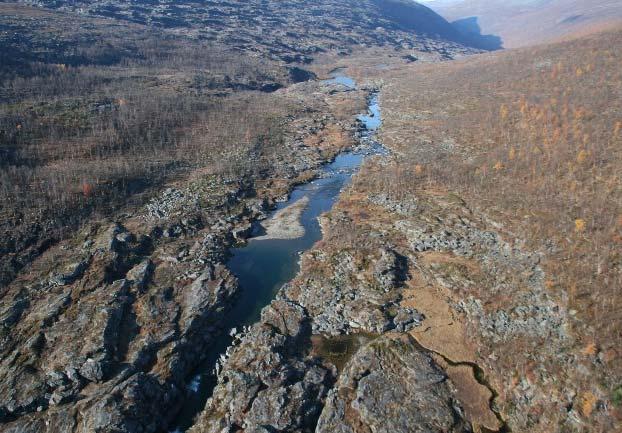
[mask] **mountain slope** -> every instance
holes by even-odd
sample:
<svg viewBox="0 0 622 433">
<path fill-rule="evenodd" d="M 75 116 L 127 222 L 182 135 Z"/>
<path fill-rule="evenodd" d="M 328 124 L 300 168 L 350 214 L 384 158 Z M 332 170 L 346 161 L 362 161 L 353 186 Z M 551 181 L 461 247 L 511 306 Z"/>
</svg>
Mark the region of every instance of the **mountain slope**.
<svg viewBox="0 0 622 433">
<path fill-rule="evenodd" d="M 145 2 L 109 1 L 98 0 L 91 2 L 81 1 L 63 2 L 48 0 L 39 0 L 36 5 L 55 9 L 75 11 L 92 16 L 107 17 L 169 29 L 175 33 L 231 44 L 242 50 L 250 48 L 295 61 L 308 61 L 313 53 L 329 49 L 350 50 L 353 45 L 387 45 L 413 48 L 422 46 L 418 36 L 461 43 L 469 42 L 444 19 L 427 7 L 408 0 L 323 0 L 319 1 L 297 0 L 275 1 L 250 0 L 212 1 Z"/>
<path fill-rule="evenodd" d="M 214 343 L 229 330 L 223 320 L 242 289 L 226 266 L 230 248 L 249 234 L 252 222 L 265 217 L 269 208 L 297 184 L 317 175 L 320 166 L 357 142 L 360 126 L 355 117 L 365 109 L 369 91 L 319 83 L 306 65 L 322 56 L 333 59 L 355 58 L 354 53 L 382 51 L 400 65 L 417 58 L 436 61 L 479 51 L 457 43 L 455 30 L 429 9 L 400 1 L 254 1 L 166 2 L 90 1 L 40 2 L 38 8 L 23 4 L 0 2 L 0 396 L 0 431 L 45 433 L 60 432 L 161 432 L 167 429 L 193 392 L 189 384 L 198 366 L 220 353 Z"/>
<path fill-rule="evenodd" d="M 622 21 L 622 2 L 615 0 L 515 0 L 511 1 L 491 0 L 438 0 L 431 3 L 432 7 L 449 21 L 461 21 L 468 18 L 476 17 L 483 34 L 492 34 L 502 37 L 504 47 L 509 48 L 545 42 L 568 36 L 589 32 Z"/>
<path fill-rule="evenodd" d="M 456 316 L 467 322 L 472 340 L 466 347 L 477 348 L 478 363 L 497 393 L 494 403 L 513 432 L 622 432 L 621 300 L 622 274 L 622 108 L 618 102 L 622 91 L 621 49 L 622 28 L 565 41 L 473 57 L 439 65 L 413 65 L 381 76 L 385 83 L 381 99 L 384 118 L 381 140 L 403 157 L 394 171 L 396 177 L 386 180 L 386 172 L 368 175 L 367 182 L 384 187 L 371 192 L 390 194 L 401 202 L 409 196 L 420 213 L 427 199 L 437 202 L 434 218 L 440 220 L 456 255 L 447 254 L 444 246 L 423 252 L 414 263 L 425 263 L 427 253 L 441 275 L 433 284 L 446 284 Z M 461 249 L 468 243 L 463 217 L 457 218 L 454 206 L 467 212 L 467 220 L 482 218 L 485 228 L 512 245 L 501 256 L 502 266 L 495 267 L 495 260 L 483 261 Z M 463 354 L 432 335 L 424 340 L 454 360 Z M 523 272 L 511 271 L 512 256 L 528 253 L 531 257 L 522 261 Z M 429 220 L 418 226 L 406 226 L 415 234 L 429 229 Z M 477 246 L 485 251 L 486 243 Z"/>
<path fill-rule="evenodd" d="M 383 125 L 377 138 L 393 151 L 390 158 L 369 160 L 322 222 L 323 240 L 302 256 L 299 276 L 284 286 L 256 324 L 244 332 L 223 363 L 216 390 L 190 433 L 237 431 L 338 432 L 468 432 L 593 433 L 622 431 L 621 298 L 622 193 L 620 177 L 622 162 L 622 113 L 616 98 L 622 93 L 621 55 L 622 29 L 565 42 L 476 56 L 452 62 L 365 69 L 353 63 L 360 77 L 382 82 L 380 101 Z M 414 308 L 421 325 L 392 327 L 411 315 Z M 317 424 L 306 430 L 306 415 L 321 412 Z M 318 358 L 334 363 L 337 374 L 316 363 Z M 461 423 L 463 414 L 472 422 L 468 427 Z M 443 401 L 456 402 L 452 412 Z M 456 390 L 453 401 L 446 386 Z M 443 371 L 441 381 L 433 372 Z"/>
<path fill-rule="evenodd" d="M 187 108 L 175 110 L 175 127 L 187 126 L 197 111 L 189 102 L 202 104 L 205 98 L 246 90 L 273 91 L 290 83 L 314 78 L 302 68 L 320 55 L 344 56 L 370 46 L 380 46 L 418 56 L 420 52 L 445 59 L 477 51 L 449 39 L 460 37 L 449 24 L 428 8 L 399 0 L 368 0 L 364 2 L 325 0 L 314 2 L 290 0 L 284 2 L 252 0 L 207 2 L 39 1 L 38 8 L 16 3 L 0 3 L 0 77 L 4 84 L 0 89 L 0 101 L 7 105 L 0 107 L 1 168 L 6 180 L 2 194 L 4 218 L 0 222 L 0 231 L 8 233 L 0 242 L 0 255 L 12 257 L 0 263 L 0 286 L 31 258 L 13 256 L 33 248 L 53 230 L 67 227 L 67 220 L 49 225 L 59 214 L 68 212 L 76 217 L 74 207 L 76 184 L 94 177 L 100 182 L 125 182 L 126 174 L 117 179 L 119 164 L 109 161 L 117 168 L 97 177 L 83 163 L 71 168 L 73 176 L 57 176 L 57 169 L 47 169 L 42 174 L 42 166 L 57 163 L 59 156 L 74 145 L 58 146 L 63 141 L 89 137 L 88 144 L 101 149 L 102 130 L 115 130 L 121 125 L 112 119 L 120 114 L 113 99 L 129 100 L 129 96 L 163 98 Z M 129 152 L 144 140 L 153 143 L 152 138 L 142 135 L 109 147 L 115 152 Z M 162 155 L 154 156 L 157 165 L 163 168 L 180 162 L 164 149 Z M 172 113 L 160 109 L 158 122 L 166 136 L 177 130 L 160 120 Z M 28 143 L 37 139 L 37 147 L 54 149 L 34 159 Z M 45 185 L 63 185 L 48 194 L 46 188 L 33 189 L 32 176 Z M 31 228 L 31 215 L 37 215 L 36 235 Z M 132 167 L 133 182 L 145 181 Z M 124 200 L 126 194 L 115 191 L 113 195 Z M 152 103 L 140 108 L 151 112 Z M 142 134 L 137 126 L 130 134 Z M 98 172 L 108 165 L 99 163 Z M 103 121 L 107 126 L 93 127 Z M 111 135 L 120 140 L 118 131 Z M 110 196 L 101 202 L 110 203 Z M 157 178 L 152 173 L 149 182 Z"/>
</svg>

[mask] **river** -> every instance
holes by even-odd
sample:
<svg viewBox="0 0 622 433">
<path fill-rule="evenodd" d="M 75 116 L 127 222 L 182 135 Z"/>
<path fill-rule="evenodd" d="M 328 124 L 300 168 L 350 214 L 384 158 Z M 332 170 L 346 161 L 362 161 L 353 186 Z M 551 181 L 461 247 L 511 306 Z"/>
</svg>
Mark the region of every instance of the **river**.
<svg viewBox="0 0 622 433">
<path fill-rule="evenodd" d="M 227 322 L 222 325 L 225 330 L 240 329 L 245 326 L 249 326 L 258 321 L 262 309 L 274 299 L 278 290 L 286 283 L 294 278 L 299 269 L 299 259 L 301 254 L 309 249 L 322 238 L 318 217 L 332 208 L 342 190 L 358 170 L 365 157 L 371 154 L 383 154 L 385 149 L 373 139 L 374 132 L 381 126 L 381 115 L 376 93 L 372 94 L 368 101 L 368 112 L 357 117 L 366 126 L 361 138 L 361 145 L 356 149 L 339 154 L 334 161 L 323 166 L 318 179 L 294 188 L 287 201 L 280 203 L 270 215 L 297 202 L 304 197 L 308 197 L 308 204 L 301 216 L 301 223 L 306 233 L 301 237 L 293 239 L 275 239 L 255 240 L 251 238 L 246 246 L 232 249 L 228 267 L 238 279 L 242 291 L 228 315 Z M 188 385 L 185 403 L 176 421 L 176 428 L 173 432 L 184 432 L 192 425 L 194 417 L 203 409 L 207 400 L 211 395 L 216 382 L 214 367 L 220 357 L 232 343 L 232 337 L 226 332 L 214 342 L 208 356 Z M 353 89 L 357 83 L 351 78 L 336 72 L 332 79 L 323 82 L 343 86 Z"/>
</svg>

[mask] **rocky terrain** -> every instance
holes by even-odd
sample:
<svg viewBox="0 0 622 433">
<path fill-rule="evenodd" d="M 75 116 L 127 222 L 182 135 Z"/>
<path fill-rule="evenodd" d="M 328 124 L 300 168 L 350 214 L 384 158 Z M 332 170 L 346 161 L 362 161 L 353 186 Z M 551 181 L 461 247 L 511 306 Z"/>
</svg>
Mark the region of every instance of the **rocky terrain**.
<svg viewBox="0 0 622 433">
<path fill-rule="evenodd" d="M 110 18 L 164 28 L 175 34 L 181 34 L 231 47 L 252 57 L 273 58 L 290 63 L 310 63 L 317 54 L 327 51 L 336 51 L 345 56 L 358 46 L 384 46 L 394 49 L 410 49 L 430 51 L 460 49 L 468 41 L 446 21 L 427 7 L 410 1 L 392 0 L 337 1 L 333 0 L 311 1 L 288 0 L 284 1 L 237 0 L 225 2 L 216 1 L 130 2 L 105 0 L 84 2 L 24 1 L 29 4 L 87 15 Z"/>
<path fill-rule="evenodd" d="M 484 120 L 475 118 L 475 113 L 489 113 L 491 100 L 503 107 L 484 71 L 513 71 L 516 81 L 497 81 L 498 90 L 532 96 L 523 86 L 546 90 L 547 78 L 516 67 L 527 58 L 539 66 L 544 59 L 567 61 L 569 52 L 597 52 L 619 37 L 619 32 L 563 45 L 483 57 L 440 66 L 398 66 L 388 63 L 381 70 L 372 59 L 355 59 L 336 62 L 361 79 L 379 83 L 384 123 L 378 136 L 393 153 L 367 163 L 330 213 L 322 217 L 324 239 L 302 257 L 300 274 L 283 288 L 255 325 L 239 334 L 219 367 L 218 385 L 191 432 L 294 431 L 386 432 L 437 431 L 618 432 L 622 421 L 616 328 L 617 289 L 606 285 L 619 280 L 619 255 L 613 254 L 607 270 L 586 271 L 591 284 L 579 278 L 573 270 L 589 261 L 589 250 L 569 246 L 568 250 L 580 252 L 580 258 L 557 246 L 577 236 L 579 245 L 587 242 L 581 226 L 562 231 L 557 224 L 552 233 L 575 233 L 546 237 L 535 234 L 531 219 L 525 226 L 515 220 L 517 201 L 486 200 L 490 190 L 481 187 L 483 170 L 495 141 L 468 141 L 470 129 L 493 135 Z M 596 101 L 582 91 L 590 86 L 572 64 L 563 79 L 572 89 L 574 103 L 591 107 Z M 612 58 L 595 56 L 588 61 L 605 77 L 610 90 L 619 87 L 620 79 Z M 602 109 L 604 127 L 598 130 L 592 118 L 593 140 L 616 140 L 620 130 Z M 476 162 L 476 181 L 464 186 L 467 176 L 459 177 L 461 167 Z M 597 237 L 601 250 L 619 242 L 620 225 L 614 225 L 608 241 Z M 617 214 L 620 197 L 611 194 L 603 212 Z M 587 285 L 580 297 L 557 281 Z M 559 223 L 560 212 L 550 203 L 541 205 L 540 212 L 554 212 Z M 612 150 L 611 158 L 601 173 L 620 163 Z M 456 84 L 467 81 L 472 86 L 457 94 Z M 506 179 L 491 178 L 496 193 Z M 510 159 L 491 171 L 508 170 Z M 597 282 L 596 275 L 606 272 L 610 278 Z M 538 182 L 560 182 L 538 175 Z M 601 305 L 593 316 L 589 305 Z M 516 173 L 507 178 L 515 188 Z M 577 149 L 571 149 L 570 158 L 575 161 Z M 562 259 L 563 267 L 553 265 Z"/>
<path fill-rule="evenodd" d="M 364 101 L 364 94 L 335 86 L 323 87 L 310 83 L 294 86 L 279 97 L 295 100 L 304 99 L 307 115 L 288 120 L 288 134 L 281 155 L 272 162 L 275 172 L 265 179 L 229 180 L 207 175 L 197 177 L 189 183 L 170 187 L 135 212 L 89 224 L 77 234 L 44 254 L 24 273 L 2 291 L 1 392 L 3 399 L 0 411 L 3 431 L 160 431 L 168 425 L 183 402 L 187 377 L 206 355 L 212 341 L 221 331 L 219 323 L 238 293 L 236 281 L 226 267 L 226 248 L 248 236 L 251 221 L 263 218 L 271 205 L 295 184 L 311 176 L 321 163 L 351 143 L 348 138 L 358 129 L 352 113 L 331 114 L 332 105 L 346 103 L 355 111 Z M 326 130 L 344 130 L 343 139 L 323 139 Z M 305 142 L 316 142 L 319 146 L 307 146 Z"/>
<path fill-rule="evenodd" d="M 619 51 L 610 49 L 622 37 L 619 29 L 570 41 L 486 55 L 440 65 L 411 65 L 390 70 L 365 69 L 363 73 L 383 83 L 380 101 L 383 108 L 382 141 L 395 152 L 392 167 L 376 173 L 362 172 L 358 184 L 375 203 L 386 203 L 393 213 L 401 214 L 421 202 L 449 203 L 480 219 L 484 227 L 520 253 L 514 271 L 506 272 L 491 259 L 460 261 L 432 255 L 434 266 L 448 275 L 437 279 L 452 292 L 436 291 L 441 297 L 452 296 L 458 312 L 442 307 L 440 317 L 452 317 L 452 321 L 435 321 L 442 329 L 455 329 L 453 318 L 467 315 L 466 335 L 480 340 L 464 348 L 453 332 L 434 332 L 424 346 L 456 351 L 462 359 L 470 359 L 472 350 L 498 395 L 495 400 L 506 423 L 513 431 L 615 431 L 620 430 L 622 397 L 619 342 L 620 274 L 621 204 L 619 177 L 620 107 L 609 99 L 620 92 Z M 412 303 L 428 317 L 424 306 L 435 309 L 443 306 L 426 298 L 418 285 Z M 442 218 L 447 236 L 462 232 L 438 210 L 431 219 Z M 456 296 L 455 291 L 465 275 L 471 282 Z M 560 132 L 572 124 L 572 134 Z M 481 239 L 475 244 L 488 245 L 490 241 Z M 502 256 L 512 256 L 505 246 Z M 589 151 L 590 161 L 582 158 Z"/>
<path fill-rule="evenodd" d="M 291 13 L 301 5 L 279 2 L 204 2 L 191 8 L 165 2 L 143 7 L 134 2 L 118 2 L 115 10 L 141 8 L 145 14 L 178 14 L 188 25 L 167 27 L 131 21 L 122 12 L 113 17 L 96 12 L 109 3 L 49 2 L 36 7 L 10 2 L 0 4 L 0 139 L 1 208 L 0 284 L 7 284 L 18 271 L 90 217 L 121 210 L 129 201 L 141 203 L 173 178 L 209 166 L 237 166 L 236 170 L 246 170 L 243 157 L 235 163 L 232 157 L 214 161 L 215 149 L 225 147 L 233 153 L 262 152 L 238 147 L 271 146 L 278 140 L 278 132 L 253 144 L 270 125 L 273 114 L 260 107 L 267 104 L 275 111 L 288 110 L 253 92 L 271 93 L 289 84 L 315 79 L 309 63 L 322 57 L 332 58 L 375 47 L 388 47 L 403 61 L 450 59 L 478 51 L 434 35 L 449 32 L 447 23 L 427 9 L 411 6 L 407 8 L 413 21 L 406 20 L 392 8 L 402 3 L 382 2 L 357 6 L 356 15 L 340 3 L 325 2 Z M 196 134 L 198 130 L 211 129 L 230 133 Z M 231 114 L 243 111 L 243 121 L 234 121 Z M 434 33 L 427 28 L 435 22 Z M 141 126 L 150 123 L 148 132 Z"/>
<path fill-rule="evenodd" d="M 616 362 L 619 358 L 617 322 L 620 229 L 616 148 L 622 127 L 617 106 L 606 101 L 619 90 L 618 54 L 603 41 L 619 40 L 619 33 L 575 45 L 441 62 L 477 53 L 448 23 L 421 5 L 400 0 L 332 1 L 107 2 L 32 1 L 0 5 L 2 69 L 0 151 L 4 198 L 0 211 L 2 217 L 0 321 L 0 432 L 164 432 L 178 428 L 181 410 L 195 397 L 197 370 L 211 369 L 216 383 L 208 388 L 207 403 L 191 422 L 190 432 L 338 432 L 342 433 L 471 432 L 614 432 L 620 430 L 622 393 Z M 268 238 L 282 241 L 302 235 L 299 218 L 309 204 L 304 199 L 267 217 L 295 186 L 311 181 L 339 152 L 380 139 L 388 152 L 369 157 L 330 211 L 319 218 L 324 238 L 300 256 L 298 275 L 281 288 L 254 325 L 229 329 L 224 324 L 244 289 L 227 266 L 232 248 L 244 245 L 260 221 Z M 573 147 L 532 145 L 549 113 Z M 530 197 L 547 199 L 528 211 L 513 193 L 533 184 L 528 175 L 551 182 Z M 383 127 L 373 136 L 356 117 L 379 97 Z M 318 80 L 337 70 L 356 78 L 359 86 Z M 558 168 L 577 176 L 568 188 L 553 175 Z M 590 211 L 608 215 L 609 232 L 592 222 Z M 230 332 L 233 342 L 220 357 L 220 338 Z M 553 207 L 559 197 L 572 197 L 572 209 Z M 583 54 L 579 64 L 566 62 L 572 49 Z M 557 116 L 536 105 L 546 98 Z M 547 77 L 566 84 L 550 90 Z M 37 195 L 36 185 L 49 187 L 47 195 Z M 531 164 L 509 172 L 523 158 Z M 601 209 L 600 190 L 610 206 Z M 595 102 L 589 95 L 609 91 Z M 590 163 L 587 177 L 576 175 Z M 550 226 L 553 219 L 571 227 Z M 91 48 L 94 38 L 108 41 Z"/>
<path fill-rule="evenodd" d="M 309 200 L 306 196 L 291 205 L 278 211 L 269 219 L 262 222 L 261 226 L 265 233 L 264 235 L 256 236 L 253 239 L 289 239 L 301 237 L 305 235 L 305 229 L 300 222 L 300 218 L 303 210 L 307 207 Z"/>
<path fill-rule="evenodd" d="M 506 395 L 507 384 L 495 381 L 508 368 L 496 362 L 495 348 L 518 339 L 534 339 L 565 347 L 570 337 L 566 334 L 566 314 L 544 293 L 542 272 L 538 265 L 538 256 L 509 245 L 490 223 L 450 196 L 419 196 L 396 202 L 378 190 L 372 190 L 364 177 L 372 178 L 390 167 L 378 160 L 361 173 L 356 184 L 322 221 L 325 239 L 302 258 L 302 270 L 296 279 L 282 289 L 277 299 L 263 311 L 261 321 L 239 336 L 222 367 L 214 394 L 192 431 L 340 431 L 344 432 L 403 431 L 524 431 L 530 421 L 520 418 L 534 402 L 525 397 L 529 382 L 522 383 L 514 395 Z M 517 274 L 533 289 L 528 296 L 494 306 L 492 302 L 507 279 Z M 506 399 L 517 407 L 506 412 Z"/>
</svg>

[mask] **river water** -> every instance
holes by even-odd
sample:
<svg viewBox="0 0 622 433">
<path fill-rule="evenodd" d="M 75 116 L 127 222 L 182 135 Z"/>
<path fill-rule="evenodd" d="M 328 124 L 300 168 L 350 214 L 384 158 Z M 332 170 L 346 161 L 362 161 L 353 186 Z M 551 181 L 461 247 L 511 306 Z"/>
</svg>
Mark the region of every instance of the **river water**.
<svg viewBox="0 0 622 433">
<path fill-rule="evenodd" d="M 287 201 L 280 203 L 271 215 L 306 196 L 310 201 L 301 216 L 301 223 L 305 230 L 304 236 L 294 239 L 269 239 L 255 240 L 251 238 L 246 246 L 232 249 L 228 267 L 238 279 L 241 289 L 241 293 L 223 325 L 224 330 L 238 329 L 251 325 L 259 320 L 261 310 L 274 299 L 278 290 L 286 283 L 294 278 L 298 271 L 300 255 L 322 238 L 318 217 L 332 208 L 340 193 L 357 171 L 366 156 L 372 154 L 383 154 L 384 150 L 373 138 L 374 133 L 381 125 L 380 109 L 378 104 L 377 95 L 373 94 L 368 100 L 368 112 L 357 117 L 366 127 L 361 140 L 362 144 L 359 148 L 339 154 L 333 162 L 327 164 L 322 168 L 320 177 L 313 181 L 296 187 L 291 193 Z M 216 382 L 214 367 L 218 359 L 232 343 L 232 337 L 226 332 L 214 342 L 210 349 L 210 354 L 187 386 L 187 399 L 176 421 L 177 428 L 172 432 L 184 432 L 193 424 L 193 419 L 204 407 L 207 400 L 211 395 Z M 343 86 L 354 89 L 357 83 L 351 78 L 338 73 L 331 79 L 323 83 Z"/>
</svg>

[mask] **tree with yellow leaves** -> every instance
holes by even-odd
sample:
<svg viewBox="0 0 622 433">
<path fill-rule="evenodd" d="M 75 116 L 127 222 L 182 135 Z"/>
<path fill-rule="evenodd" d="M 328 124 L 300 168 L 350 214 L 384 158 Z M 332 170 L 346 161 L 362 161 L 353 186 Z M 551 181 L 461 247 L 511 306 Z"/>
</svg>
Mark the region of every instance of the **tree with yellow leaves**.
<svg viewBox="0 0 622 433">
<path fill-rule="evenodd" d="M 504 121 L 508 118 L 509 112 L 509 111 L 508 107 L 504 104 L 500 107 L 500 116 L 503 121 Z"/>
<path fill-rule="evenodd" d="M 580 233 L 584 232 L 586 228 L 586 222 L 584 219 L 578 218 L 580 219 L 576 219 L 574 223 L 575 225 L 575 232 Z"/>
</svg>

